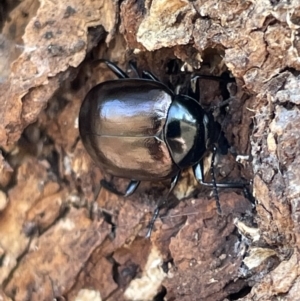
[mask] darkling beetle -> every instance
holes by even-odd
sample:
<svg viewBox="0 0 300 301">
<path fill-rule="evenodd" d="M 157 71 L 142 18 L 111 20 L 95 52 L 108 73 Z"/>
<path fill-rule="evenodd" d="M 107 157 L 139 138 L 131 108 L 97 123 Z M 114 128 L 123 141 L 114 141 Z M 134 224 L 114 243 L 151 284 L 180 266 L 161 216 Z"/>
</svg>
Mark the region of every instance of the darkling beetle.
<svg viewBox="0 0 300 301">
<path fill-rule="evenodd" d="M 199 184 L 213 188 L 217 206 L 218 214 L 221 212 L 217 188 L 244 188 L 247 183 L 216 183 L 213 168 L 216 151 L 217 141 L 220 135 L 220 125 L 215 122 L 211 112 L 205 111 L 196 100 L 187 95 L 175 94 L 152 74 L 144 71 L 141 78 L 131 78 L 114 64 L 104 59 L 97 61 L 104 64 L 120 79 L 107 81 L 99 84 L 92 88 L 85 97 L 79 113 L 79 130 L 82 141 L 88 153 L 103 170 L 113 176 L 131 179 L 125 193 L 120 192 L 111 184 L 105 180 L 101 180 L 101 185 L 109 191 L 126 197 L 134 193 L 141 181 L 158 181 L 171 178 L 171 186 L 166 198 L 157 204 L 146 236 L 149 237 L 160 209 L 165 205 L 168 196 L 175 186 L 182 170 L 189 167 L 193 167 L 194 175 Z M 203 158 L 208 151 L 212 151 L 212 161 L 211 166 L 212 182 L 205 182 L 203 175 Z"/>
</svg>

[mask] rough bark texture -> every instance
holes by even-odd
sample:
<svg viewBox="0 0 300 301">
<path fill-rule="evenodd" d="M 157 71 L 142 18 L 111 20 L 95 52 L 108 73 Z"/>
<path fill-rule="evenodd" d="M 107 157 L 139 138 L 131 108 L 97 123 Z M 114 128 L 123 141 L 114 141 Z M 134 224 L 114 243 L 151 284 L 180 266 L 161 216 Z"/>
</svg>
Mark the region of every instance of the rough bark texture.
<svg viewBox="0 0 300 301">
<path fill-rule="evenodd" d="M 7 0 L 0 3 L 0 146 L 0 268 L 0 300 L 108 300 L 212 300 L 299 300 L 300 280 L 299 256 L 300 184 L 299 160 L 300 140 L 300 61 L 299 57 L 300 1 L 185 0 L 125 0 L 120 3 L 114 0 L 83 1 L 79 0 L 25 0 L 21 2 Z M 78 129 L 78 114 L 84 95 L 96 84 L 115 77 L 107 68 L 94 62 L 98 58 L 109 59 L 128 72 L 130 76 L 136 76 L 128 61 L 135 61 L 139 70 L 149 70 L 165 83 L 175 86 L 189 80 L 190 72 L 220 76 L 224 72 L 234 77 L 237 82 L 226 85 L 212 80 L 199 80 L 200 102 L 206 108 L 219 105 L 226 98 L 234 98 L 226 107 L 214 111 L 231 146 L 227 155 L 219 155 L 215 170 L 219 181 L 252 181 L 255 206 L 238 190 L 219 190 L 222 216 L 217 214 L 215 202 L 210 190 L 198 187 L 190 170 L 184 172 L 170 200 L 174 206 L 162 212 L 150 239 L 144 238 L 155 204 L 166 195 L 169 183 L 143 183 L 135 194 L 126 200 L 100 188 L 100 179 L 109 177 L 92 162 L 80 141 Z M 117 187 L 125 187 L 127 180 L 113 179 Z"/>
</svg>

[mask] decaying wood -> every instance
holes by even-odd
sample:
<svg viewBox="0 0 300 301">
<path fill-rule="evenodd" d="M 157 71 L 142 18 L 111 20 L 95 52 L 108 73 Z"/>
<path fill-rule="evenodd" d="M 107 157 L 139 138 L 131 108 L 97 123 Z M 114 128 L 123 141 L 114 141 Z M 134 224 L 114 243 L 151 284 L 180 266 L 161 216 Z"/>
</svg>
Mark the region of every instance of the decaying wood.
<svg viewBox="0 0 300 301">
<path fill-rule="evenodd" d="M 184 0 L 124 0 L 121 4 L 115 0 L 91 1 L 48 1 L 26 0 L 20 3 L 6 0 L 1 8 L 0 63 L 0 142 L 2 153 L 0 157 L 0 280 L 1 286 L 0 297 L 4 300 L 154 300 L 220 300 L 298 300 L 300 280 L 299 255 L 299 219 L 300 187 L 299 155 L 300 145 L 300 88 L 299 29 L 300 6 L 298 1 Z M 100 189 L 100 180 L 106 176 L 89 158 L 79 138 L 78 115 L 81 103 L 88 90 L 96 84 L 115 77 L 106 67 L 93 63 L 98 58 L 109 59 L 134 76 L 129 60 L 136 62 L 139 70 L 149 70 L 166 83 L 179 84 L 186 76 L 186 70 L 219 76 L 226 71 L 237 80 L 223 88 L 218 81 L 200 80 L 200 103 L 206 107 L 217 106 L 226 96 L 234 98 L 224 110 L 216 111 L 216 116 L 231 146 L 228 155 L 218 156 L 218 180 L 252 180 L 256 207 L 238 190 L 221 190 L 220 195 L 223 215 L 219 216 L 210 190 L 199 188 L 189 170 L 185 172 L 171 199 L 176 205 L 162 212 L 150 239 L 145 239 L 146 228 L 156 203 L 166 194 L 169 183 L 142 183 L 136 194 L 126 200 Z M 115 184 L 123 188 L 127 181 L 115 178 Z M 179 68 L 174 71 L 170 66 L 175 62 Z M 243 160 L 238 164 L 234 159 L 239 155 Z"/>
</svg>

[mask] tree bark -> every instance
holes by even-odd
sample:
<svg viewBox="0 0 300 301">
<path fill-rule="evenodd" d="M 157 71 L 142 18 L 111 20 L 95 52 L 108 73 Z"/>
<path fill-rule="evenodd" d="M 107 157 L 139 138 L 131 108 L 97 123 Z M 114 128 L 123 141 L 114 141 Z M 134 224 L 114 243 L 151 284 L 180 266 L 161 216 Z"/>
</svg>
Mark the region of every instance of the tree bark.
<svg viewBox="0 0 300 301">
<path fill-rule="evenodd" d="M 300 280 L 298 240 L 299 228 L 300 173 L 298 169 L 300 144 L 300 128 L 299 37 L 300 6 L 298 1 L 184 0 L 127 0 L 119 2 L 115 0 L 21 1 L 5 0 L 0 10 L 1 23 L 0 50 L 0 144 L 2 152 L 0 163 L 0 296 L 4 300 L 135 300 L 195 300 L 200 301 L 237 300 L 298 300 Z M 215 169 L 217 181 L 249 181 L 251 194 L 245 196 L 239 188 L 218 190 L 223 215 L 218 215 L 213 194 L 196 183 L 191 170 L 184 171 L 166 210 L 162 210 L 149 240 L 144 237 L 156 203 L 166 196 L 170 182 L 143 182 L 137 192 L 127 199 L 112 194 L 100 188 L 100 179 L 110 177 L 91 160 L 79 138 L 78 115 L 82 101 L 89 90 L 98 83 L 115 78 L 111 71 L 94 61 L 104 58 L 115 63 L 132 77 L 136 76 L 134 64 L 139 72 L 147 69 L 170 87 L 186 86 L 192 74 L 224 76 L 236 79 L 234 83 L 204 79 L 197 80 L 200 104 L 206 109 L 215 108 L 214 115 L 230 145 L 228 154 L 218 154 Z M 114 184 L 124 189 L 129 180 L 114 178 Z M 227 98 L 231 99 L 225 107 L 221 105 Z"/>
</svg>

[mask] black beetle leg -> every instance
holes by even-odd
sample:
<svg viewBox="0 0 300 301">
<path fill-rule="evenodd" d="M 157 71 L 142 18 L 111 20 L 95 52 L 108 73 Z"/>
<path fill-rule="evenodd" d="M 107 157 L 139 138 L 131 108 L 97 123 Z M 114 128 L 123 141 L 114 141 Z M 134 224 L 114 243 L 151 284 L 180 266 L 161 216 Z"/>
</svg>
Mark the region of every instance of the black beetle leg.
<svg viewBox="0 0 300 301">
<path fill-rule="evenodd" d="M 135 61 L 130 61 L 129 64 L 130 67 L 133 72 L 135 73 L 136 77 L 136 78 L 140 78 L 139 72 L 138 71 L 137 66 Z"/>
<path fill-rule="evenodd" d="M 124 197 L 127 197 L 131 195 L 135 192 L 138 187 L 140 183 L 140 181 L 131 180 L 129 184 L 126 189 L 126 191 L 124 195 Z"/>
<path fill-rule="evenodd" d="M 200 88 L 198 84 L 198 79 L 202 79 L 213 80 L 215 81 L 228 83 L 231 82 L 235 82 L 235 79 L 228 76 L 227 77 L 221 76 L 217 76 L 203 75 L 193 74 L 190 79 L 190 83 L 189 89 L 187 94 L 191 97 L 196 99 L 199 97 L 200 93 Z M 209 110 L 213 111 L 218 108 L 222 106 L 226 106 L 233 98 L 231 98 L 229 99 L 224 101 L 218 106 L 213 107 Z"/>
<path fill-rule="evenodd" d="M 243 191 L 245 198 L 246 198 L 253 204 L 255 204 L 255 199 L 254 197 L 247 186 L 246 185 L 243 187 Z"/>
<path fill-rule="evenodd" d="M 214 187 L 214 186 L 213 182 L 205 182 L 203 179 L 203 169 L 202 167 L 203 163 L 201 160 L 201 162 L 193 166 L 194 175 L 198 183 L 201 185 L 209 187 Z M 216 183 L 216 187 L 219 188 L 243 188 L 248 185 L 250 185 L 246 182 L 239 182 L 235 183 Z M 213 168 L 212 166 L 211 168 Z"/>
<path fill-rule="evenodd" d="M 152 218 L 148 226 L 148 230 L 146 234 L 145 238 L 150 238 L 154 225 L 155 221 L 156 220 L 158 216 L 160 211 L 160 207 L 157 206 L 154 211 L 153 216 L 152 214 Z"/>
<path fill-rule="evenodd" d="M 213 148 L 211 163 L 210 172 L 211 172 L 212 182 L 208 183 L 203 181 L 203 173 L 202 164 L 200 164 L 204 162 L 198 163 L 198 164 L 194 166 L 194 174 L 196 179 L 201 185 L 208 186 L 213 188 L 214 196 L 216 201 L 217 211 L 220 215 L 221 213 L 221 209 L 218 191 L 217 189 L 218 185 L 216 182 L 214 170 L 214 166 L 216 151 L 216 147 Z"/>
<path fill-rule="evenodd" d="M 213 192 L 216 202 L 217 210 L 218 214 L 220 214 L 222 213 L 221 208 L 219 196 L 218 192 L 217 185 L 215 177 L 215 172 L 214 168 L 216 152 L 217 152 L 217 149 L 214 145 L 213 149 L 211 163 L 210 169 L 212 181 L 213 187 Z"/>
<path fill-rule="evenodd" d="M 148 71 L 143 71 L 142 74 L 142 78 L 147 79 L 149 79 L 155 81 L 160 82 L 158 78 L 150 72 Z"/>
<path fill-rule="evenodd" d="M 204 186 L 211 187 L 213 188 L 216 201 L 217 209 L 218 213 L 221 214 L 221 211 L 219 199 L 217 188 L 245 188 L 248 183 L 240 183 L 242 182 L 236 183 L 216 183 L 214 171 L 214 164 L 216 152 L 216 147 L 213 148 L 211 167 L 210 168 L 212 178 L 212 182 L 206 182 L 204 181 L 203 170 L 203 163 L 202 161 L 199 163 L 193 166 L 194 175 L 198 183 Z"/>
<path fill-rule="evenodd" d="M 135 192 L 138 187 L 140 183 L 140 181 L 131 180 L 126 189 L 125 193 L 119 191 L 109 182 L 105 180 L 101 180 L 101 183 L 102 187 L 111 192 L 115 194 L 120 196 L 127 197 L 131 195 Z"/>
<path fill-rule="evenodd" d="M 146 79 L 147 79 L 160 82 L 160 80 L 154 75 L 150 72 L 148 71 L 142 71 L 142 75 L 141 78 Z M 129 64 L 131 68 L 136 74 L 138 78 L 140 78 L 139 73 L 137 69 L 136 64 L 134 62 L 130 62 Z"/>
<path fill-rule="evenodd" d="M 148 226 L 148 230 L 146 236 L 144 237 L 148 238 L 150 237 L 154 226 L 154 224 L 159 214 L 160 210 L 167 202 L 168 197 L 175 187 L 178 181 L 180 174 L 179 172 L 177 175 L 173 177 L 171 181 L 171 185 L 166 197 L 165 197 L 159 201 L 156 207 L 152 216 L 152 218 Z"/>
<path fill-rule="evenodd" d="M 119 78 L 129 78 L 129 77 L 126 73 L 113 63 L 107 60 L 103 59 L 100 59 L 95 61 L 97 63 L 105 63 L 110 70 Z"/>
</svg>

